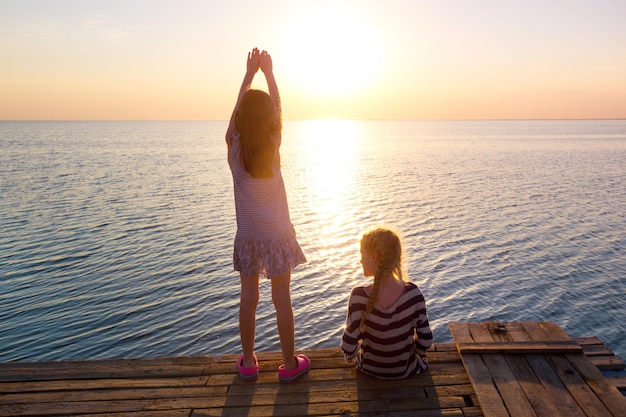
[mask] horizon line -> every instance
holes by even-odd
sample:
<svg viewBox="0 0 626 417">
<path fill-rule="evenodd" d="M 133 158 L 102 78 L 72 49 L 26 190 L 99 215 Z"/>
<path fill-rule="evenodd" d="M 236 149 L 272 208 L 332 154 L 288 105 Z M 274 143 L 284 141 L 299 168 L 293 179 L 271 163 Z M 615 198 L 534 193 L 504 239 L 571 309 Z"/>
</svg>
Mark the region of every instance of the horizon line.
<svg viewBox="0 0 626 417">
<path fill-rule="evenodd" d="M 612 121 L 617 121 L 626 120 L 626 117 L 588 118 L 475 118 L 461 119 L 457 118 L 443 119 L 373 119 L 342 118 L 326 117 L 328 118 L 294 119 L 283 119 L 283 122 L 316 121 L 368 121 L 409 122 L 460 122 L 483 121 Z M 0 122 L 228 122 L 228 119 L 0 119 Z"/>
</svg>

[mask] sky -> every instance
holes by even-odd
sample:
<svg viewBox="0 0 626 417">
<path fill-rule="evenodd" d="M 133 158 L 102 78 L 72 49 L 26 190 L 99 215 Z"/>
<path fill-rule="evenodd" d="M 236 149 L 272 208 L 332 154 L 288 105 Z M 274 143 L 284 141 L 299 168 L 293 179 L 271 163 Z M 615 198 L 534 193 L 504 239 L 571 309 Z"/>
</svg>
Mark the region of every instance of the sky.
<svg viewBox="0 0 626 417">
<path fill-rule="evenodd" d="M 0 0 L 0 120 L 228 120 L 245 71 L 247 53 L 254 47 L 268 51 L 272 57 L 286 120 L 321 119 L 433 120 L 502 119 L 573 119 L 626 118 L 626 1 L 620 0 L 485 1 L 357 0 L 265 0 L 261 1 L 223 0 L 109 0 L 105 1 L 85 0 Z M 253 88 L 267 89 L 261 71 L 253 82 Z"/>
</svg>

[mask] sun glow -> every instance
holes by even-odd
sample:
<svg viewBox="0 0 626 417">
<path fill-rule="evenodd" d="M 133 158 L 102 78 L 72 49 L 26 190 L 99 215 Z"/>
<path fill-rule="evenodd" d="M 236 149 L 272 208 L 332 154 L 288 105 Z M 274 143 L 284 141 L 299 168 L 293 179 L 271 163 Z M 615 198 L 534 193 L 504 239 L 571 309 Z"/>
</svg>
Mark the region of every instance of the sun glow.
<svg viewBox="0 0 626 417">
<path fill-rule="evenodd" d="M 331 223 L 342 217 L 345 213 L 336 209 L 344 207 L 343 200 L 356 189 L 355 185 L 357 173 L 359 168 L 356 162 L 359 151 L 359 135 L 358 126 L 355 122 L 347 120 L 312 120 L 297 122 L 297 131 L 293 132 L 293 136 L 298 138 L 300 162 L 306 170 L 306 176 L 310 179 L 307 196 L 310 202 L 310 207 L 320 217 Z"/>
<path fill-rule="evenodd" d="M 354 224 L 361 210 L 359 203 L 360 198 L 358 155 L 360 151 L 359 145 L 361 133 L 357 122 L 346 120 L 312 120 L 297 122 L 298 129 L 294 134 L 298 142 L 299 161 L 308 180 L 306 193 L 299 193 L 300 197 L 307 201 L 302 205 L 307 207 L 307 217 L 312 219 L 319 246 L 323 248 L 322 255 L 335 258 L 341 251 L 346 256 L 352 256 L 354 248 L 345 241 L 352 242 L 353 236 L 337 236 L 336 231 L 345 229 L 345 224 Z"/>
<path fill-rule="evenodd" d="M 352 157 L 358 148 L 358 135 L 355 122 L 346 120 L 337 120 L 329 119 L 327 120 L 306 121 L 307 127 L 305 131 L 307 148 L 306 153 L 312 157 L 310 167 L 315 171 L 311 177 L 316 181 L 313 188 L 319 192 L 319 199 L 331 199 L 343 194 L 353 181 L 353 168 Z"/>
<path fill-rule="evenodd" d="M 302 8 L 298 10 L 298 14 L 287 19 L 289 25 L 284 30 L 283 49 L 280 53 L 288 58 L 282 64 L 284 73 L 290 83 L 300 91 L 316 96 L 331 97 L 345 96 L 376 82 L 376 78 L 382 71 L 381 38 L 377 32 L 375 21 L 356 8 L 348 8 L 339 4 L 333 4 L 325 8 L 317 8 L 309 10 Z"/>
</svg>

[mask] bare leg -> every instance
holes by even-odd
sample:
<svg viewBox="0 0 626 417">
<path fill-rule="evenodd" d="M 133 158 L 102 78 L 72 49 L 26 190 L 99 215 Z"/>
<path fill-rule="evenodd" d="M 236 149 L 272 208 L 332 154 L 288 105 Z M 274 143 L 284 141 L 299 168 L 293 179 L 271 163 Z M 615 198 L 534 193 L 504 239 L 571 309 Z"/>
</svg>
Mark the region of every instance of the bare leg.
<svg viewBox="0 0 626 417">
<path fill-rule="evenodd" d="M 272 300 L 274 304 L 276 312 L 277 324 L 279 335 L 283 359 L 283 363 L 286 369 L 294 369 L 298 366 L 294 356 L 295 351 L 294 318 L 290 295 L 290 272 L 283 275 L 271 278 L 272 290 Z"/>
<path fill-rule="evenodd" d="M 256 323 L 256 311 L 259 299 L 259 274 L 251 276 L 246 276 L 240 273 L 241 287 L 239 314 L 239 323 L 241 343 L 244 357 L 243 364 L 244 367 L 251 367 L 255 365 L 254 352 L 255 333 Z"/>
</svg>

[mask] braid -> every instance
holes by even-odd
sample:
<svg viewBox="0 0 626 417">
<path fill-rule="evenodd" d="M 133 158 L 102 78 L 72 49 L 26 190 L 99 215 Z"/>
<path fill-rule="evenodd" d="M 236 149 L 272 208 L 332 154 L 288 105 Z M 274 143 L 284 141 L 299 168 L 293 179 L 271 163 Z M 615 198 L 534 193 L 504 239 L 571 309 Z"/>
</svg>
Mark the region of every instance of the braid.
<svg viewBox="0 0 626 417">
<path fill-rule="evenodd" d="M 400 239 L 397 234 L 390 230 L 379 228 L 366 233 L 361 240 L 361 247 L 377 255 L 378 262 L 377 269 L 374 274 L 374 280 L 371 293 L 368 299 L 365 311 L 362 316 L 360 322 L 359 327 L 362 332 L 365 330 L 365 322 L 366 318 L 371 312 L 377 299 L 381 280 L 386 274 L 391 273 L 396 279 L 403 280 L 402 261 L 402 252 Z"/>
<path fill-rule="evenodd" d="M 377 298 L 381 280 L 380 267 L 379 267 L 374 276 L 374 280 L 372 290 L 367 302 L 366 309 L 361 318 L 359 326 L 360 331 L 363 332 L 365 329 L 365 319 L 373 309 L 375 303 Z"/>
</svg>

